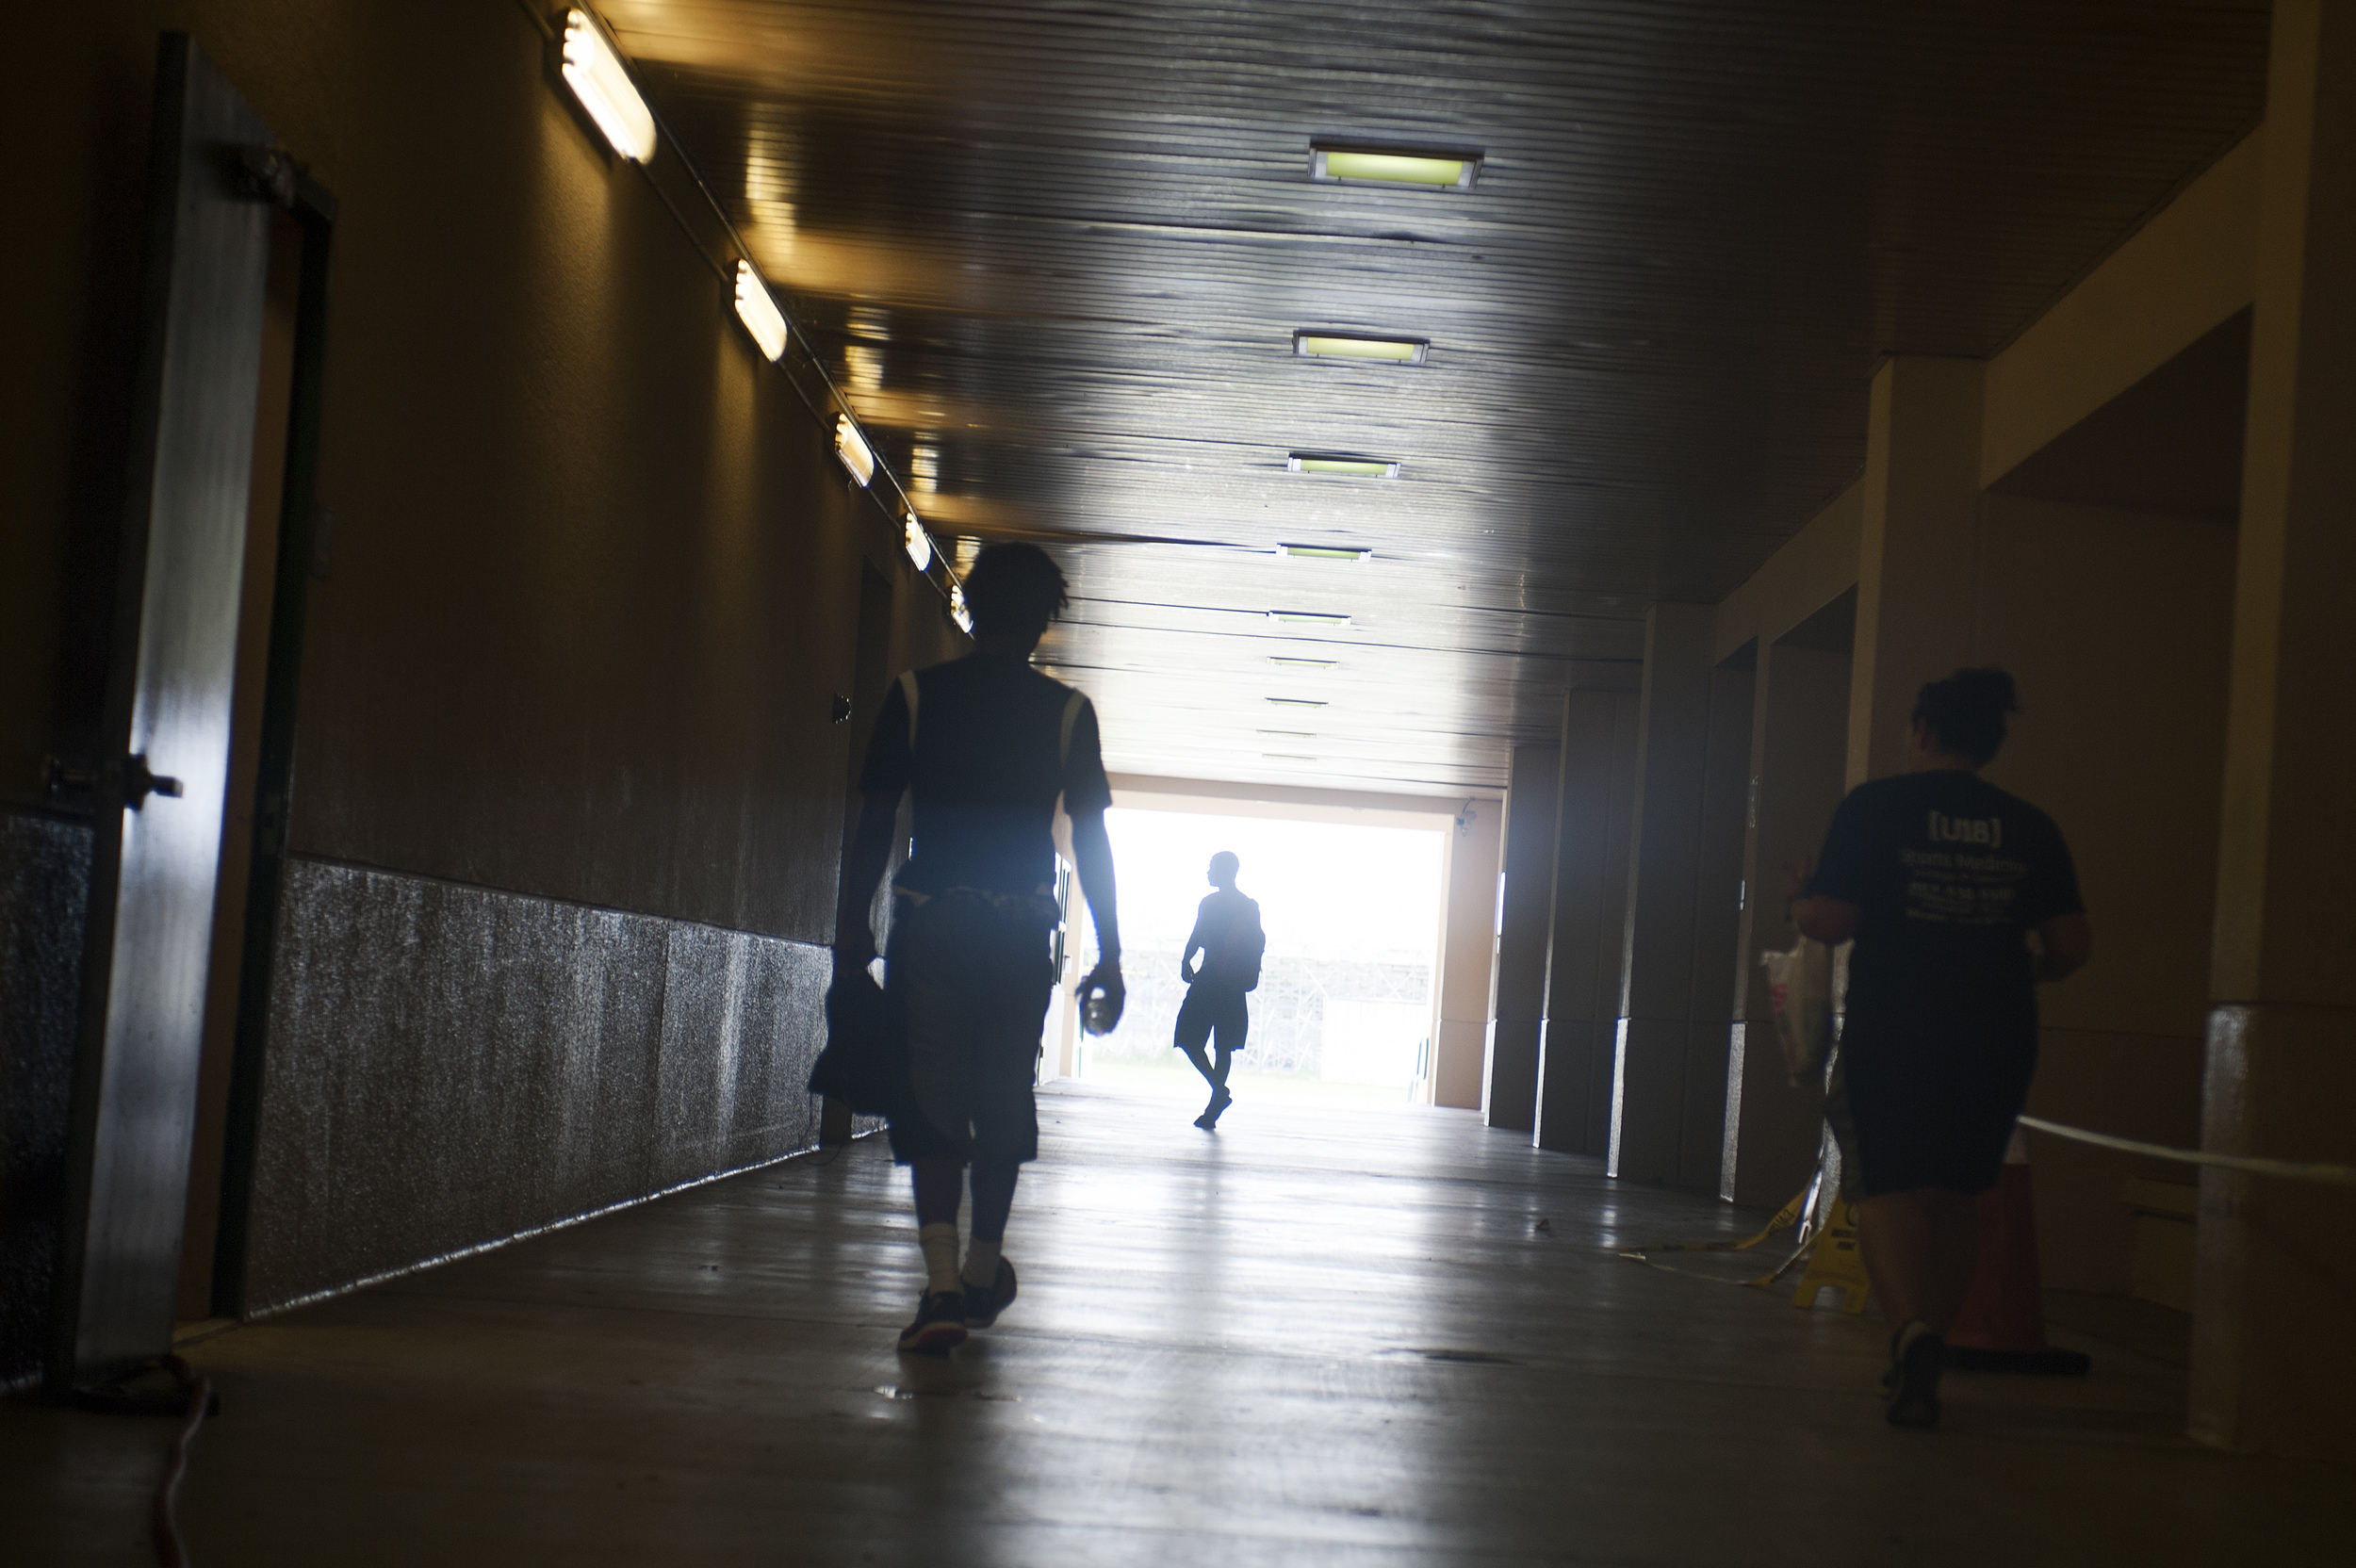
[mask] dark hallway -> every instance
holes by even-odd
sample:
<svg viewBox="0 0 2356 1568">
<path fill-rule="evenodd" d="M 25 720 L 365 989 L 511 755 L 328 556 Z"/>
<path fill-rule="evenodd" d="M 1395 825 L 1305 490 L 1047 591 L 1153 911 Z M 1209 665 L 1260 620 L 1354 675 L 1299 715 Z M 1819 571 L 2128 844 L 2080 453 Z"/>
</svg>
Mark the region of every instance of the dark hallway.
<svg viewBox="0 0 2356 1568">
<path fill-rule="evenodd" d="M 888 1336 L 905 1311 L 908 1246 L 900 1175 L 864 1140 L 831 1167 L 795 1160 L 237 1331 L 192 1348 L 221 1384 L 225 1412 L 194 1450 L 185 1514 L 195 1560 L 254 1564 L 565 1561 L 569 1563 L 1347 1564 L 2193 1563 L 2237 1560 L 2260 1539 L 2268 1563 L 2334 1562 L 2347 1544 L 2344 1472 L 2213 1453 L 2180 1435 L 2183 1371 L 2105 1345 L 2085 1381 L 1956 1377 L 1941 1438 L 1893 1442 L 1873 1389 L 1883 1336 L 1872 1322 L 1620 1260 L 1618 1245 L 1731 1233 L 1758 1218 L 1699 1198 L 1610 1184 L 1592 1161 L 1544 1153 L 1462 1113 L 1286 1107 L 1278 1126 L 1234 1125 L 1209 1145 L 1162 1103 L 1071 1085 L 1042 1097 L 1047 1140 L 1007 1245 L 1025 1269 L 1019 1310 L 948 1362 L 893 1356 Z M 135 1565 L 155 1446 L 137 1423 L 14 1411 L 0 1425 L 0 1515 L 36 1522 L 30 1561 Z"/>
<path fill-rule="evenodd" d="M 2334 0 L 1533 0 L 1074 4 L 1062 0 L 89 0 L 18 8 L 0 104 L 17 174 L 0 301 L 0 1563 L 138 1560 L 172 1424 L 124 1413 L 219 1384 L 177 1500 L 196 1561 L 2337 1561 L 2356 1536 L 2356 838 L 2346 830 L 2356 594 L 2356 6 Z M 1750 1235 L 1783 1204 L 1800 1222 L 1755 1251 L 1619 1257 L 1626 1244 Z M 1791 1304 L 1802 1268 L 1844 1268 L 1871 1310 Z M 1778 1291 L 1734 1287 L 1806 1235 Z"/>
</svg>

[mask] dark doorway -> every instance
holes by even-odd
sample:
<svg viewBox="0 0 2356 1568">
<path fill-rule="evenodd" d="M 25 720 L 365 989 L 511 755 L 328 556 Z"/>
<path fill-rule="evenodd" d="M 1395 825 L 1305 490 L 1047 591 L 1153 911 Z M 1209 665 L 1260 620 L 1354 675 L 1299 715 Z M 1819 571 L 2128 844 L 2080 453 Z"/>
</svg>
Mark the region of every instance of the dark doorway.
<svg viewBox="0 0 2356 1568">
<path fill-rule="evenodd" d="M 245 826 L 269 778 L 270 669 L 285 611 L 286 559 L 309 557 L 309 460 L 316 444 L 318 297 L 330 204 L 188 35 L 160 40 L 138 309 L 138 364 L 123 456 L 124 505 L 102 727 L 90 757 L 58 762 L 56 785 L 87 804 L 94 831 L 47 1374 L 52 1385 L 96 1383 L 166 1350 L 187 1293 L 209 1297 L 211 1282 L 183 1277 L 184 1244 L 192 1211 L 210 1228 L 223 1155 L 232 1013 L 247 890 Z M 219 1041 L 213 1117 L 199 1117 L 210 1014 Z M 191 1151 L 202 1184 L 191 1203 Z"/>
</svg>

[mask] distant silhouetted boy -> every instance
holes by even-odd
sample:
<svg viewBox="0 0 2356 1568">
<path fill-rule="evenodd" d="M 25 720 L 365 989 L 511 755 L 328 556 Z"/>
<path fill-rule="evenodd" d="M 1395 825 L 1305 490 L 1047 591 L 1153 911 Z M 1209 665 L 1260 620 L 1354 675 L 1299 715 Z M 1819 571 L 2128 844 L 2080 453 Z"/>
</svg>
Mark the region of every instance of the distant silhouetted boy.
<svg viewBox="0 0 2356 1568">
<path fill-rule="evenodd" d="M 1206 876 L 1216 890 L 1200 903 L 1198 918 L 1181 959 L 1181 973 L 1190 988 L 1175 1021 L 1174 1042 L 1211 1086 L 1211 1098 L 1194 1125 L 1211 1131 L 1234 1098 L 1226 1086 L 1234 1054 L 1243 1050 L 1250 1023 L 1246 994 L 1257 987 L 1265 940 L 1257 904 L 1235 887 L 1240 862 L 1234 853 L 1221 851 L 1210 860 Z M 1204 1047 L 1215 1040 L 1216 1062 Z M 1197 953 L 1203 955 L 1199 968 L 1193 964 Z"/>
</svg>

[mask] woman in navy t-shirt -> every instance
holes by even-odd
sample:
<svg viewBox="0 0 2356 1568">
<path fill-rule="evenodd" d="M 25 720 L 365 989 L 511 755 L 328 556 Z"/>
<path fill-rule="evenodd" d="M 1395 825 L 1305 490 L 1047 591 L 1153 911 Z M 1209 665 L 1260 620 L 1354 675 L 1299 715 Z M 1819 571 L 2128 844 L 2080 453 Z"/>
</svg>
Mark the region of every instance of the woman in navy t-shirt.
<svg viewBox="0 0 2356 1568">
<path fill-rule="evenodd" d="M 2013 679 L 2000 669 L 1968 669 L 1921 689 L 1903 774 L 1855 789 L 1838 808 L 1813 874 L 1792 904 L 1793 921 L 1807 937 L 1835 943 L 1854 938 L 1840 1069 L 1853 1122 L 1859 1235 L 1868 1272 L 1892 1323 L 1890 1420 L 1898 1426 L 1934 1425 L 1942 1343 L 1969 1288 L 1977 1263 L 1976 1195 L 1993 1188 L 2034 1071 L 2037 1042 L 2037 983 L 2061 979 L 2086 961 L 2092 942 L 2067 846 L 2048 815 L 1976 776 L 1998 751 L 2016 703 Z"/>
</svg>

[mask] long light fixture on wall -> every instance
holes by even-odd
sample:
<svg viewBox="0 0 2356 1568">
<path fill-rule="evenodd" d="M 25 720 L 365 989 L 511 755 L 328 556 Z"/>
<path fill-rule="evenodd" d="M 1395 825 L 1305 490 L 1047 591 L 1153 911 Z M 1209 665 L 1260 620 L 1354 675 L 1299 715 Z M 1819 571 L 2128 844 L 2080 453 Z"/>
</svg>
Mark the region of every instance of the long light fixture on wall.
<svg viewBox="0 0 2356 1568">
<path fill-rule="evenodd" d="M 601 26 L 584 10 L 569 9 L 564 16 L 561 74 L 617 155 L 641 164 L 650 161 L 658 143 L 655 121 Z"/>
<path fill-rule="evenodd" d="M 873 452 L 850 417 L 846 415 L 838 416 L 835 434 L 835 450 L 839 459 L 862 487 L 869 485 L 874 476 L 875 466 Z"/>
<path fill-rule="evenodd" d="M 735 278 L 735 306 L 738 317 L 767 360 L 775 363 L 782 356 L 788 341 L 788 324 L 751 261 L 739 259 Z"/>
<path fill-rule="evenodd" d="M 582 110 L 618 157 L 644 166 L 651 161 L 659 144 L 659 123 L 635 86 L 610 32 L 591 12 L 575 7 L 560 12 L 560 75 Z M 751 260 L 739 259 L 732 273 L 737 318 L 767 361 L 781 360 L 790 339 L 790 323 Z M 834 451 L 861 488 L 871 487 L 878 467 L 875 455 L 852 417 L 844 413 L 834 421 Z M 936 547 L 912 510 L 906 513 L 903 544 L 920 572 L 929 574 Z M 961 588 L 952 575 L 948 582 L 950 615 L 969 634 L 973 625 Z M 742 247 L 735 227 L 714 203 L 713 208 L 734 247 Z M 933 454 L 926 450 L 919 462 L 930 479 Z M 902 503 L 908 498 L 891 482 Z"/>
</svg>

